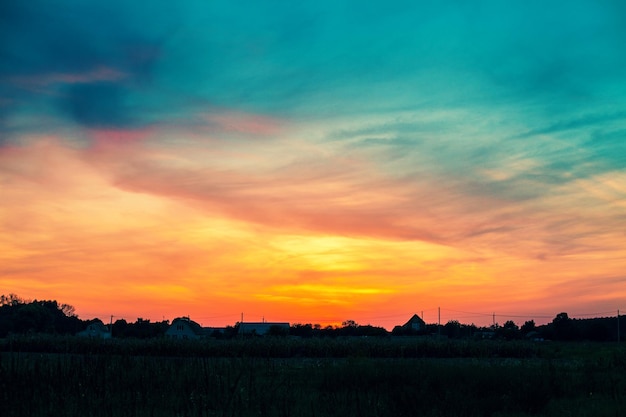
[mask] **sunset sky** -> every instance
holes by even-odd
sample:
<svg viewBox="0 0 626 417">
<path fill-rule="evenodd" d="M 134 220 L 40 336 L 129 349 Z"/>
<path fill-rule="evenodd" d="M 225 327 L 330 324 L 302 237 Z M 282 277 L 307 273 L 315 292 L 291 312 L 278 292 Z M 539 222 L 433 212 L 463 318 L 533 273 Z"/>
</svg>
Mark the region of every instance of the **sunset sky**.
<svg viewBox="0 0 626 417">
<path fill-rule="evenodd" d="M 626 312 L 626 1 L 446 1 L 369 2 L 203 1 L 102 2 L 33 0 L 0 2 L 0 292 L 30 299 L 52 299 L 74 305 L 80 318 L 171 319 L 185 314 L 206 326 L 222 326 L 244 319 L 328 324 L 349 320 L 391 328 L 417 313 L 434 324 L 440 306 L 442 324 L 451 319 L 482 325 L 508 320 L 546 322 L 563 310 L 576 317 Z"/>
</svg>

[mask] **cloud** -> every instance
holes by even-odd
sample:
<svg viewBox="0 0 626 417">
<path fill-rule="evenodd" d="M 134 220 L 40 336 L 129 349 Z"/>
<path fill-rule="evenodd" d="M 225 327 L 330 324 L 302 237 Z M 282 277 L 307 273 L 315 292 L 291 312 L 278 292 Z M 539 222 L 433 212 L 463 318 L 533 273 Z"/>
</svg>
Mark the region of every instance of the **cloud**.
<svg viewBox="0 0 626 417">
<path fill-rule="evenodd" d="M 105 67 L 98 67 L 85 72 L 69 73 L 49 73 L 31 76 L 16 76 L 11 79 L 12 82 L 27 89 L 37 90 L 51 85 L 60 84 L 86 84 L 102 82 L 112 82 L 126 79 L 127 75 L 114 69 Z"/>
<path fill-rule="evenodd" d="M 215 125 L 221 130 L 225 132 L 232 132 L 241 133 L 253 136 L 266 136 L 279 134 L 282 122 L 279 119 L 248 114 L 241 112 L 209 112 L 206 117 L 210 126 Z"/>
<path fill-rule="evenodd" d="M 76 121 L 82 125 L 92 128 L 113 127 L 125 127 L 130 125 L 132 121 L 130 109 L 124 104 L 124 90 L 121 86 L 110 83 L 93 83 L 82 85 L 73 85 L 67 89 L 61 100 L 62 107 Z"/>
<path fill-rule="evenodd" d="M 87 154 L 89 162 L 103 171 L 119 189 L 179 200 L 209 213 L 224 215 L 234 219 L 286 231 L 326 233 L 397 240 L 416 240 L 461 247 L 487 248 L 496 246 L 502 251 L 530 258 L 544 259 L 589 250 L 593 236 L 600 233 L 597 222 L 616 222 L 619 218 L 597 218 L 599 212 L 571 178 L 559 187 L 545 181 L 541 175 L 528 173 L 539 161 L 512 158 L 502 161 L 501 169 L 510 176 L 503 178 L 493 173 L 485 175 L 471 163 L 465 166 L 465 177 L 457 176 L 458 166 L 451 171 L 423 164 L 416 173 L 395 174 L 397 160 L 375 159 L 367 148 L 361 151 L 351 146 L 349 156 L 344 156 L 345 148 L 341 145 L 335 148 L 326 143 L 314 145 L 287 138 L 261 143 L 247 140 L 245 148 L 233 151 L 226 142 L 213 141 L 209 150 L 194 144 L 186 148 L 170 149 L 118 144 L 104 150 L 95 148 Z M 579 210 L 568 215 L 558 210 L 563 205 L 579 205 Z M 516 172 L 509 161 L 517 161 L 519 168 Z M 429 149 L 423 146 L 417 150 L 418 156 Z M 273 157 L 278 154 L 284 158 L 279 164 Z M 300 154 L 300 147 L 306 147 L 307 155 Z M 450 158 L 455 158 L 455 151 L 450 148 Z M 412 154 L 404 151 L 409 162 Z"/>
<path fill-rule="evenodd" d="M 570 120 L 563 121 L 541 128 L 531 130 L 515 137 L 515 139 L 524 138 L 540 135 L 547 135 L 572 131 L 589 131 L 589 128 L 600 128 L 605 129 L 615 123 L 612 122 L 621 122 L 626 116 L 626 112 L 615 112 L 617 113 L 590 114 Z"/>
<path fill-rule="evenodd" d="M 128 15 L 120 14 L 112 5 L 88 6 L 72 1 L 65 1 L 52 6 L 45 2 L 30 2 L 27 6 L 14 3 L 5 7 L 8 17 L 0 32 L 4 41 L 0 47 L 0 60 L 6 65 L 0 65 L 0 94 L 11 100 L 12 105 L 3 107 L 4 131 L 8 130 L 6 125 L 8 117 L 17 117 L 22 109 L 34 110 L 36 103 L 48 103 L 76 122 L 87 127 L 145 125 L 150 111 L 154 106 L 147 105 L 144 95 L 145 88 L 150 85 L 154 66 L 159 58 L 159 51 L 164 32 L 169 30 L 167 26 L 155 30 L 149 25 L 138 26 L 134 20 L 128 20 Z M 131 108 L 127 104 L 129 100 L 135 103 Z"/>
</svg>

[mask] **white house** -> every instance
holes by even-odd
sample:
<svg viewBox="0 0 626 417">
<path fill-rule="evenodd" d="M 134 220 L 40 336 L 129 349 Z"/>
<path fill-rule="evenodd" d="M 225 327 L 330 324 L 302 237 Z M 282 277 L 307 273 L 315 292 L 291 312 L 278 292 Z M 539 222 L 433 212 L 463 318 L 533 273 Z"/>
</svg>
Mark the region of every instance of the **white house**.
<svg viewBox="0 0 626 417">
<path fill-rule="evenodd" d="M 197 323 L 193 321 L 188 317 L 182 317 L 174 319 L 165 333 L 167 337 L 178 339 L 198 339 L 209 335 L 208 330 L 203 328 Z"/>
<path fill-rule="evenodd" d="M 82 337 L 87 337 L 107 339 L 111 338 L 111 332 L 104 324 L 100 319 L 93 319 L 88 325 L 85 330 L 82 331 L 76 334 Z"/>
</svg>

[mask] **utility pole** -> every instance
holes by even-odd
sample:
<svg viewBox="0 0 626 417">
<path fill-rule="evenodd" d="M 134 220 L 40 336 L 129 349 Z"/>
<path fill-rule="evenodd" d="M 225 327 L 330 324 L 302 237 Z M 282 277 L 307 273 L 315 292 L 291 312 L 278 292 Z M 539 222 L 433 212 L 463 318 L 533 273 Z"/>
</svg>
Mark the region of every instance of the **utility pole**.
<svg viewBox="0 0 626 417">
<path fill-rule="evenodd" d="M 618 308 L 617 313 L 617 342 L 620 343 L 620 325 L 619 321 L 620 317 L 620 312 Z"/>
<path fill-rule="evenodd" d="M 111 338 L 112 336 L 112 323 L 113 315 L 111 315 L 110 318 L 110 326 L 109 331 Z"/>
<path fill-rule="evenodd" d="M 493 327 L 494 329 L 496 328 L 496 324 L 495 311 L 493 314 Z"/>
</svg>

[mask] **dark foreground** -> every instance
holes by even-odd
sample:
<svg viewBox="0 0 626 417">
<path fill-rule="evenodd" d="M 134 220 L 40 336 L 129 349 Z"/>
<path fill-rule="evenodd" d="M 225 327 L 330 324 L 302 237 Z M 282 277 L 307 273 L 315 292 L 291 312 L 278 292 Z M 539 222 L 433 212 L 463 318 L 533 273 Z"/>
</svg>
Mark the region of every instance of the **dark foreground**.
<svg viewBox="0 0 626 417">
<path fill-rule="evenodd" d="M 321 341 L 295 341 L 282 339 L 216 343 L 225 355 L 207 355 L 206 345 L 178 345 L 180 355 L 171 345 L 162 353 L 163 347 L 137 341 L 131 347 L 113 342 L 84 345 L 78 350 L 71 340 L 54 340 L 39 344 L 26 341 L 0 343 L 0 401 L 3 416 L 356 416 L 619 416 L 626 413 L 626 349 L 618 345 L 587 344 L 566 345 L 546 344 L 541 346 L 500 342 L 436 342 L 413 339 L 325 341 L 329 347 L 323 354 L 313 348 L 308 356 L 301 355 L 307 343 L 323 346 Z M 289 354 L 272 354 L 273 346 L 290 346 Z M 376 350 L 367 350 L 368 344 L 377 345 Z M 162 354 L 149 354 L 151 350 Z"/>
</svg>

